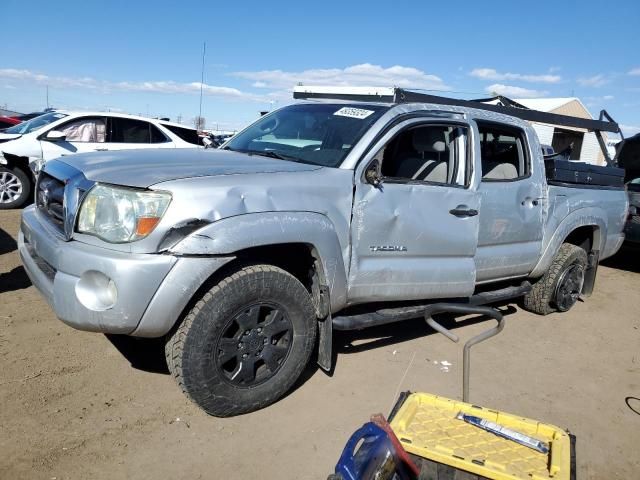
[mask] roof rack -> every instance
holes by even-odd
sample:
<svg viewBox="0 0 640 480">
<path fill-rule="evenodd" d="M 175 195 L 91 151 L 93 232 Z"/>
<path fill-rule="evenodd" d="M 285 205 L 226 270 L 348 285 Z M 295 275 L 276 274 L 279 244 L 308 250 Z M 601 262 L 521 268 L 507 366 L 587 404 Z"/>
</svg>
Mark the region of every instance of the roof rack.
<svg viewBox="0 0 640 480">
<path fill-rule="evenodd" d="M 598 141 L 607 163 L 611 166 L 612 162 L 601 132 L 611 132 L 619 134 L 623 138 L 622 133 L 619 126 L 605 110 L 601 111 L 598 120 L 582 118 L 528 109 L 522 105 L 506 97 L 499 96 L 487 99 L 471 100 L 463 100 L 433 95 L 397 87 L 327 87 L 305 86 L 299 85 L 294 88 L 293 95 L 294 99 L 327 99 L 401 104 L 402 103 L 425 103 L 472 108 L 504 114 L 532 122 L 583 129 L 595 132 Z M 503 105 L 484 103 L 497 98 Z"/>
<path fill-rule="evenodd" d="M 347 87 L 331 87 L 295 86 L 293 93 L 294 99 L 328 99 L 390 103 L 425 103 L 472 108 L 500 113 L 533 122 L 578 128 L 594 131 L 620 133 L 620 127 L 603 109 L 598 120 L 582 118 L 545 112 L 529 109 L 509 99 L 502 97 L 509 106 L 482 103 L 494 99 L 464 100 L 438 96 L 401 88 Z"/>
</svg>

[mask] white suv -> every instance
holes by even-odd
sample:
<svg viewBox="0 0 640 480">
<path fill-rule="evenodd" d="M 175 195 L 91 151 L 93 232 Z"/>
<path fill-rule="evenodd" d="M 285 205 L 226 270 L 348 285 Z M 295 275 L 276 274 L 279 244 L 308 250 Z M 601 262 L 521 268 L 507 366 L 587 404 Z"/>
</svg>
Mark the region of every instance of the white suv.
<svg viewBox="0 0 640 480">
<path fill-rule="evenodd" d="M 165 121 L 108 112 L 78 112 L 57 111 L 44 114 L 0 132 L 0 210 L 21 207 L 30 200 L 35 177 L 46 161 L 62 156 L 94 151 L 151 148 L 193 148 L 201 144 L 196 130 L 182 125 Z"/>
</svg>

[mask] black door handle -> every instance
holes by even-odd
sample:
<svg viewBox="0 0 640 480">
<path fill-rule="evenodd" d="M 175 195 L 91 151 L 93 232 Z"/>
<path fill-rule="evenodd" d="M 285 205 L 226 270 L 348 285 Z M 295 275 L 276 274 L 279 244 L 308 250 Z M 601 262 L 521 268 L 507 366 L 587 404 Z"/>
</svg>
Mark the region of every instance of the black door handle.
<svg viewBox="0 0 640 480">
<path fill-rule="evenodd" d="M 478 215 L 478 211 L 476 209 L 472 209 L 467 207 L 463 205 L 459 205 L 459 206 L 451 210 L 450 211 L 451 214 L 455 216 L 460 218 L 463 217 L 469 217 L 476 216 Z"/>
</svg>

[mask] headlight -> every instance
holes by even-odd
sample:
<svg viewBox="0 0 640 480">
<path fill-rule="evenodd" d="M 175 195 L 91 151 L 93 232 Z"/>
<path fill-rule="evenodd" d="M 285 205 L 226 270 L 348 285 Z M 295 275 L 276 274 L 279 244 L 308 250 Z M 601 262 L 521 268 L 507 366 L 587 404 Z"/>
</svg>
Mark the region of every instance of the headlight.
<svg viewBox="0 0 640 480">
<path fill-rule="evenodd" d="M 83 233 L 92 234 L 110 243 L 121 243 L 134 241 L 145 237 L 152 232 L 163 216 L 171 200 L 171 195 L 166 192 L 145 191 L 97 184 L 87 194 L 82 204 L 79 215 L 77 231 Z"/>
</svg>

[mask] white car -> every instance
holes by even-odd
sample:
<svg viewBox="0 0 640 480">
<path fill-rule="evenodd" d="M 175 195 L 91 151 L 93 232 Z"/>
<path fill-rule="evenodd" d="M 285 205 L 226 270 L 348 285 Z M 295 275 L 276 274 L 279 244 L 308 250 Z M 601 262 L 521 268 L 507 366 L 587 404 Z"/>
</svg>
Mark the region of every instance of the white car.
<svg viewBox="0 0 640 480">
<path fill-rule="evenodd" d="M 95 151 L 150 148 L 193 148 L 201 144 L 196 130 L 179 124 L 166 121 L 109 112 L 78 112 L 57 111 L 44 114 L 0 132 L 0 210 L 21 207 L 29 201 L 33 190 L 35 177 L 46 161 L 62 156 Z"/>
</svg>

